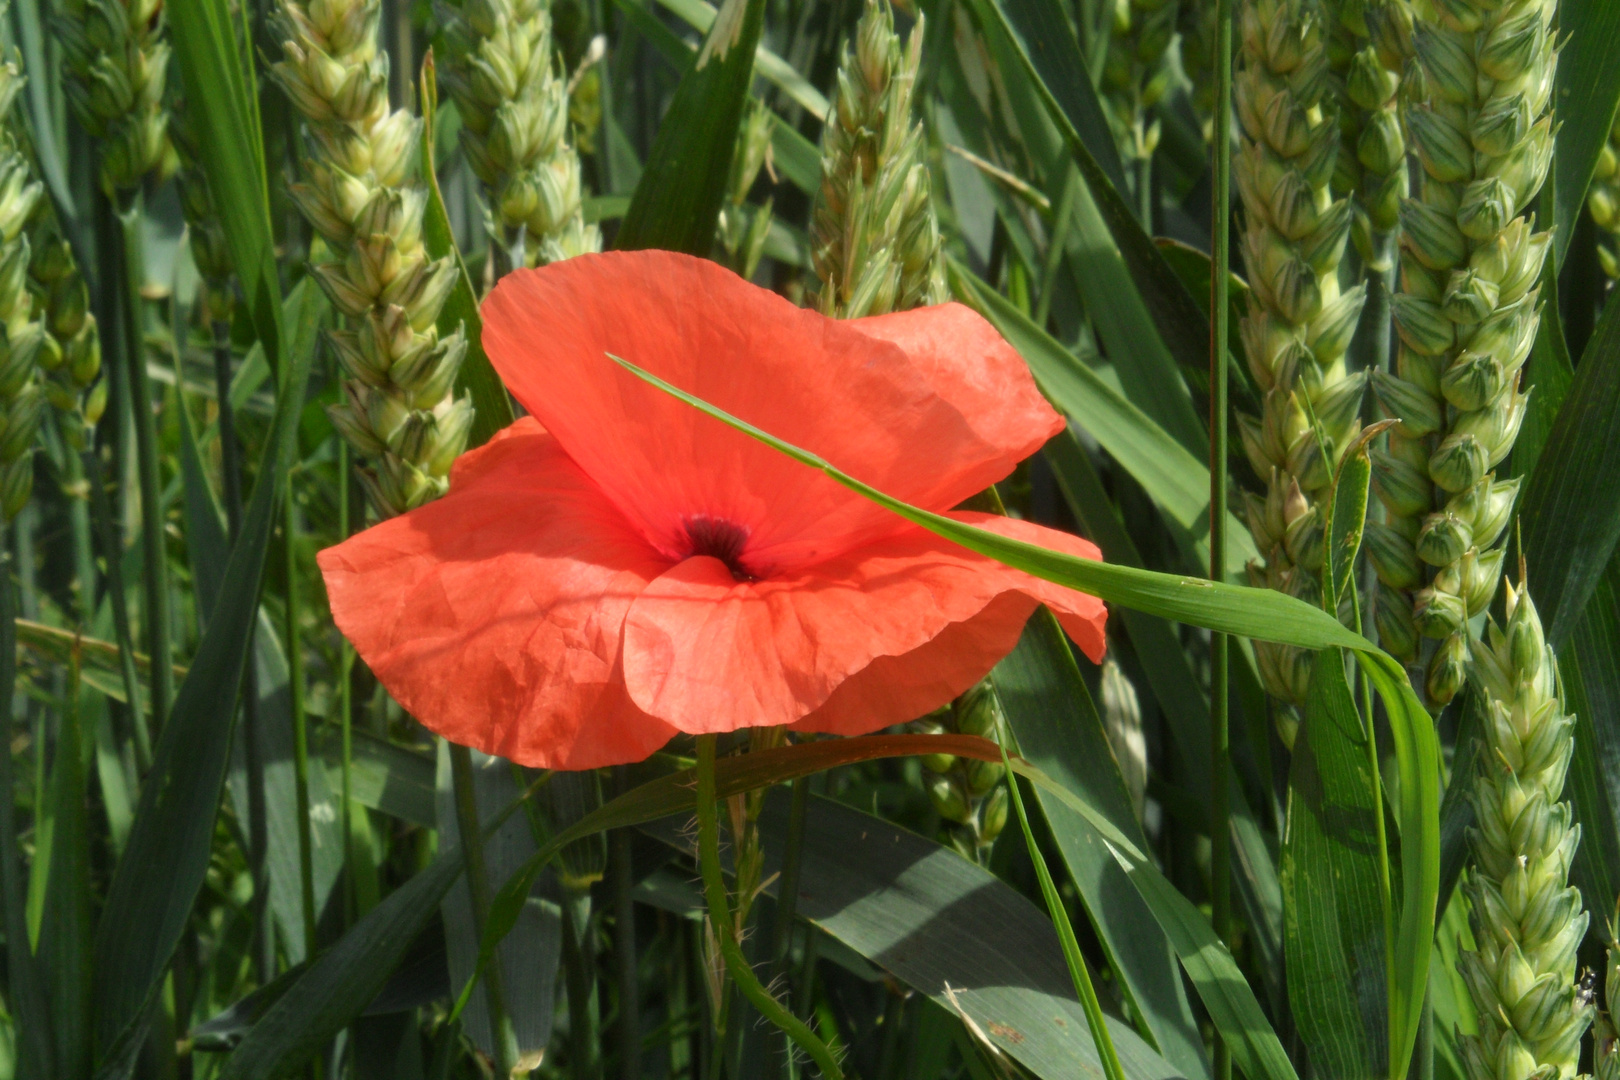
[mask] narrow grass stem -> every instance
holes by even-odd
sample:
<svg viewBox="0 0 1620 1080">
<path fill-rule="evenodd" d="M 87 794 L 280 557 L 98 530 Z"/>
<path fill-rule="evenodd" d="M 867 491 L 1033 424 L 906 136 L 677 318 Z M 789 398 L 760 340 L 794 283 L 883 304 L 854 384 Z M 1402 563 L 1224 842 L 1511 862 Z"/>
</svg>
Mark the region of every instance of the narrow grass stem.
<svg viewBox="0 0 1620 1080">
<path fill-rule="evenodd" d="M 467 747 L 452 743 L 449 747 L 458 830 L 469 890 L 474 927 L 478 940 L 482 940 L 492 895 L 484 855 L 470 751 Z M 498 953 L 491 961 L 483 973 L 487 1009 L 494 1040 L 496 1075 L 504 1080 L 510 1076 L 519 1056 L 516 1034 L 504 1005 L 504 985 Z"/>
<path fill-rule="evenodd" d="M 1215 52 L 1216 81 L 1211 260 L 1210 419 L 1210 579 L 1222 581 L 1226 564 L 1228 371 L 1226 352 L 1228 338 L 1231 186 L 1232 36 L 1231 0 L 1216 0 L 1217 44 Z M 1231 944 L 1231 846 L 1229 820 L 1229 636 L 1214 632 L 1211 639 L 1211 803 L 1210 807 L 1212 924 L 1220 939 Z M 1230 1048 L 1217 1032 L 1214 1048 L 1215 1080 L 1230 1080 L 1232 1066 Z"/>
<path fill-rule="evenodd" d="M 715 735 L 700 735 L 697 739 L 697 789 L 696 810 L 699 832 L 699 860 L 708 912 L 720 951 L 732 980 L 743 995 L 764 1017 L 787 1033 L 815 1062 L 827 1080 L 842 1080 L 842 1073 L 831 1050 L 806 1023 L 795 1016 L 771 995 L 761 983 L 744 956 L 732 930 L 735 925 L 720 863 L 716 801 L 715 760 Z"/>
<path fill-rule="evenodd" d="M 300 610 L 298 601 L 296 551 L 296 509 L 289 476 L 289 487 L 283 505 L 283 546 L 287 584 L 284 609 L 284 623 L 289 681 L 289 697 L 294 739 L 295 808 L 299 849 L 301 907 L 303 919 L 305 956 L 313 956 L 317 948 L 316 913 L 313 873 L 313 841 L 310 821 L 308 739 L 304 697 L 304 678 L 301 643 Z"/>
<path fill-rule="evenodd" d="M 353 802 L 352 772 L 353 730 L 352 673 L 354 658 L 353 648 L 345 636 L 339 644 L 338 702 L 341 749 L 340 772 L 340 824 L 345 872 L 345 922 L 359 915 L 355 884 L 356 865 L 354 859 L 351 815 L 356 812 Z M 351 450 L 346 440 L 338 440 L 338 487 L 339 539 L 348 539 L 351 527 Z"/>
<path fill-rule="evenodd" d="M 141 503 L 141 522 L 147 651 L 152 661 L 150 669 L 150 703 L 154 728 L 160 729 L 166 720 L 174 692 L 170 624 L 170 606 L 164 521 L 153 403 L 145 364 L 143 310 L 140 288 L 144 265 L 141 250 L 142 198 L 137 194 L 128 205 L 117 209 L 121 250 L 123 341 L 136 447 L 136 463 Z"/>
</svg>

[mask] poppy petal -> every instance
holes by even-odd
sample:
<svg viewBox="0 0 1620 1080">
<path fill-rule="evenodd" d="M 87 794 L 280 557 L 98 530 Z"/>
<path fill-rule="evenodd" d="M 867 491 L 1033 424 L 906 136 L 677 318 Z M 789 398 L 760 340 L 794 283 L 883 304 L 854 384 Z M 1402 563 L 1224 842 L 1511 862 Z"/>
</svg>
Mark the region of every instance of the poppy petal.
<svg viewBox="0 0 1620 1080">
<path fill-rule="evenodd" d="M 1007 448 L 1016 463 L 1031 455 L 1060 430 L 1063 424 L 1036 385 L 1025 361 L 985 318 L 963 304 L 951 303 L 862 318 L 847 324 L 869 336 L 894 343 L 902 349 L 940 395 L 957 407 L 981 438 L 992 445 Z"/>
<path fill-rule="evenodd" d="M 675 729 L 636 707 L 625 692 L 619 655 L 623 619 L 635 596 L 667 567 L 535 420 L 526 417 L 457 463 L 446 497 L 367 530 L 318 555 L 336 623 L 392 695 L 424 725 L 451 740 L 528 765 L 577 769 L 644 759 L 666 741 Z"/>
<path fill-rule="evenodd" d="M 765 430 L 822 455 L 882 490 L 927 508 L 946 509 L 1001 477 L 1062 423 L 1048 407 L 1042 416 L 1023 392 L 1006 404 L 988 392 L 966 393 L 973 381 L 960 372 L 982 362 L 998 373 L 985 387 L 1009 380 L 1006 352 L 978 327 L 954 367 L 940 361 L 970 317 L 960 308 L 927 309 L 900 323 L 874 323 L 882 335 L 802 309 L 710 262 L 666 251 L 593 254 L 505 276 L 484 304 L 484 344 L 506 385 L 654 546 L 676 561 L 703 550 L 692 529 L 721 524 L 751 574 L 798 569 L 904 529 L 904 524 L 820 475 L 645 383 L 607 359 L 618 355 Z M 1008 418 L 966 419 L 960 406 L 969 400 L 978 411 L 1008 410 Z"/>
<path fill-rule="evenodd" d="M 1016 641 L 1022 622 L 998 599 L 1017 593 L 1025 618 L 1038 600 L 1054 608 L 1066 630 L 1093 660 L 1102 657 L 1105 608 L 1099 599 L 1055 586 L 989 560 L 920 529 L 912 529 L 799 571 L 756 581 L 740 580 L 717 558 L 692 558 L 673 567 L 638 595 L 625 621 L 624 670 L 630 697 L 644 710 L 691 734 L 795 723 L 827 705 L 846 682 L 880 660 L 900 685 L 887 699 L 892 708 L 914 709 L 918 701 L 939 695 L 907 714 L 873 716 L 869 730 L 912 718 L 945 701 L 983 675 Z M 964 514 L 955 516 L 1017 537 L 1093 559 L 1098 549 L 1077 537 L 1021 522 Z M 842 731 L 850 710 L 869 707 L 885 695 L 877 690 L 850 688 L 851 706 L 838 705 L 834 721 Z M 951 629 L 982 617 L 995 623 L 967 634 Z M 925 648 L 949 631 L 955 635 L 935 650 Z"/>
<path fill-rule="evenodd" d="M 1016 645 L 1036 603 L 1020 592 L 1003 593 L 970 620 L 951 624 L 934 639 L 904 655 L 879 657 L 839 685 L 824 704 L 793 725 L 795 731 L 857 736 L 913 720 L 966 692 Z"/>
</svg>

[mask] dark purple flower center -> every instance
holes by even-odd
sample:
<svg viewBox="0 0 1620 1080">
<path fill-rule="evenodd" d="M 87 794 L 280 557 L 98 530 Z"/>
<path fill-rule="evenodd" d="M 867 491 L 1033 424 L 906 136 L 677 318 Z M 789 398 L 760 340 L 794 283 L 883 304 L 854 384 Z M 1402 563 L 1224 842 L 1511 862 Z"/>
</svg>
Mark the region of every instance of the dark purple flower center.
<svg viewBox="0 0 1620 1080">
<path fill-rule="evenodd" d="M 726 565 L 736 581 L 755 581 L 758 576 L 747 568 L 742 561 L 742 556 L 749 534 L 746 528 L 725 519 L 706 516 L 686 518 L 687 557 L 706 556 L 717 559 Z"/>
</svg>

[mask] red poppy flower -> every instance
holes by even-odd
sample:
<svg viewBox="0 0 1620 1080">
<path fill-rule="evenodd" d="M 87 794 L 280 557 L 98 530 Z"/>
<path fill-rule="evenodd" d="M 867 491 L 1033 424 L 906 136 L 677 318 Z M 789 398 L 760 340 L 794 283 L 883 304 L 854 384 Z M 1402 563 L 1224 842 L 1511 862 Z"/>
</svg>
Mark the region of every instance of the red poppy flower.
<svg viewBox="0 0 1620 1080">
<path fill-rule="evenodd" d="M 605 355 L 621 356 L 907 501 L 942 512 L 998 480 L 1063 426 L 1012 349 L 974 312 L 955 304 L 842 323 L 803 309 L 709 262 L 660 251 L 586 256 L 504 278 L 483 306 L 485 348 L 507 386 L 529 414 L 456 463 L 447 496 L 323 551 L 319 558 L 337 624 L 395 698 L 426 725 L 450 739 L 529 765 L 582 769 L 643 759 L 677 732 L 710 733 L 771 724 L 854 736 L 920 716 L 970 687 L 1012 648 L 1036 603 L 1047 603 L 1079 646 L 1095 660 L 1104 650 L 1102 601 L 1014 571 L 939 538 L 635 378 Z M 1100 557 L 1088 541 L 1020 521 L 960 512 L 957 518 L 1082 557 Z"/>
</svg>

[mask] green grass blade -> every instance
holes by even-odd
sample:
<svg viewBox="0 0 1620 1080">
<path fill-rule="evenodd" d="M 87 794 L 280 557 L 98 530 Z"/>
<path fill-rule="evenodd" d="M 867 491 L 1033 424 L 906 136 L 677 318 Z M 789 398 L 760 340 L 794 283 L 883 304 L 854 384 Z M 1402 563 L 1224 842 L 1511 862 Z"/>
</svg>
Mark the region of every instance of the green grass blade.
<svg viewBox="0 0 1620 1080">
<path fill-rule="evenodd" d="M 76 668 L 70 668 L 66 707 L 61 710 L 50 786 L 52 834 L 37 953 L 49 998 L 56 1067 L 62 1077 L 84 1076 L 90 1065 L 91 940 L 93 925 L 91 870 L 92 839 L 89 831 L 87 766 L 89 745 L 81 724 L 78 705 L 79 692 Z"/>
<path fill-rule="evenodd" d="M 991 672 L 994 688 L 1021 755 L 1105 813 L 1116 827 L 1143 848 L 1147 847 L 1107 736 L 1067 640 L 1052 615 L 1043 609 L 1032 618 L 1016 648 Z M 1211 1075 L 1197 1024 L 1185 995 L 1175 957 L 1153 917 L 1086 821 L 1055 798 L 1036 788 L 1036 797 L 1097 936 L 1135 1013 L 1145 1026 L 1144 1037 L 1188 1079 Z M 1066 950 L 1073 930 L 1058 929 Z M 1042 858 L 1032 845 L 1031 858 Z"/>
<path fill-rule="evenodd" d="M 1562 266 L 1584 203 L 1589 184 L 1620 101 L 1620 51 L 1613 46 L 1620 37 L 1620 6 L 1609 0 L 1561 0 L 1558 15 L 1560 48 L 1554 98 L 1558 123 L 1555 152 L 1558 164 L 1554 179 L 1556 216 L 1554 235 L 1557 266 Z"/>
<path fill-rule="evenodd" d="M 826 120 L 830 106 L 827 98 L 786 61 L 763 45 L 758 45 L 755 51 L 755 68 L 760 76 L 783 91 L 786 96 L 819 120 Z M 701 33 L 707 34 L 715 20 L 717 9 L 705 0 L 657 0 L 661 5 Z"/>
<path fill-rule="evenodd" d="M 1126 607 L 1120 612 L 1139 661 L 1168 724 L 1190 794 L 1204 808 L 1210 801 L 1209 708 L 1199 677 L 1169 622 Z M 1235 871 L 1249 926 L 1250 941 L 1274 1004 L 1282 1002 L 1282 901 L 1275 861 L 1235 774 L 1231 779 Z M 1143 560 L 1119 519 L 1085 453 L 1073 434 L 1066 432 L 1048 443 L 1044 451 L 1066 500 L 1086 535 L 1099 545 L 1107 561 L 1141 567 Z M 1241 652 L 1233 662 L 1247 662 Z"/>
<path fill-rule="evenodd" d="M 1287 822 L 1283 844 L 1282 881 L 1288 918 L 1286 938 L 1289 998 L 1296 1024 L 1309 1049 L 1313 1071 L 1329 1080 L 1386 1075 L 1387 986 L 1382 894 L 1377 853 L 1380 839 L 1373 820 L 1380 810 L 1365 748 L 1366 736 L 1345 676 L 1342 654 L 1335 650 L 1318 655 L 1290 767 Z"/>
<path fill-rule="evenodd" d="M 693 66 L 684 74 L 658 130 L 642 176 L 617 237 L 616 246 L 624 250 L 660 248 L 705 256 L 713 246 L 716 222 L 724 197 L 738 130 L 754 69 L 754 54 L 763 26 L 764 0 L 725 0 Z"/>
<path fill-rule="evenodd" d="M 457 375 L 456 389 L 471 396 L 475 412 L 467 449 L 485 444 L 495 433 L 513 422 L 515 416 L 509 395 L 482 346 L 482 326 L 476 294 L 461 253 L 456 244 L 438 182 L 434 157 L 434 140 L 437 103 L 437 84 L 433 54 L 430 49 L 424 60 L 420 84 L 424 123 L 422 132 L 421 151 L 428 196 L 423 218 L 423 244 L 431 258 L 453 257 L 459 270 L 458 278 L 440 312 L 437 328 L 442 337 L 460 330 L 466 335 L 467 348 Z"/>
<path fill-rule="evenodd" d="M 1036 45 L 1010 20 L 1011 12 L 993 0 L 970 0 L 986 34 L 1000 33 L 1009 38 L 1020 62 L 1039 97 L 1070 150 L 1137 287 L 1178 362 L 1198 370 L 1207 366 L 1208 321 L 1137 219 L 1121 194 L 1122 188 L 1111 180 L 1078 125 L 1086 122 L 1077 114 L 1071 115 L 1045 78 L 1043 67 L 1055 51 L 1066 48 L 1065 36 L 1042 36 Z M 1065 95 L 1082 96 L 1091 89 L 1088 79 L 1075 83 L 1065 82 Z"/>
<path fill-rule="evenodd" d="M 1523 495 L 1520 519 L 1523 546 L 1550 643 L 1559 648 L 1568 639 L 1620 542 L 1620 305 L 1608 304 L 1564 395 Z"/>
<path fill-rule="evenodd" d="M 237 29 L 226 0 L 175 0 L 164 8 L 173 41 L 173 55 L 186 91 L 187 109 L 192 110 L 204 167 L 254 330 L 274 371 L 280 369 L 289 347 L 282 339 L 281 292 L 275 254 L 255 83 L 238 42 Z"/>
<path fill-rule="evenodd" d="M 949 266 L 950 279 L 956 294 L 981 312 L 1023 357 L 1041 389 L 1060 411 L 1091 435 L 1142 486 L 1164 513 L 1194 560 L 1206 560 L 1210 493 L 1208 465 L 1009 302 L 955 262 Z M 1245 528 L 1233 517 L 1228 522 L 1229 540 L 1228 575 L 1242 580 L 1247 562 L 1258 557 Z"/>
<path fill-rule="evenodd" d="M 1063 901 L 1056 888 L 1042 853 L 1031 830 L 1015 776 L 1009 776 L 1006 781 L 1030 858 L 1036 870 L 1043 898 L 1056 931 L 1071 978 L 1085 1010 L 1089 1030 L 1102 1062 L 1107 1080 L 1123 1080 L 1123 1071 L 1084 958 L 1081 953 Z M 1003 762 L 1010 768 L 1004 745 L 1002 751 Z"/>
<path fill-rule="evenodd" d="M 1013 37 L 1028 54 L 1035 74 L 1045 83 L 1054 102 L 1075 129 L 1087 149 L 1118 193 L 1128 189 L 1114 134 L 1098 98 L 1070 22 L 1069 13 L 1055 0 L 1001 0 L 1000 6 Z"/>
<path fill-rule="evenodd" d="M 209 865 L 216 813 L 227 764 L 231 725 L 221 720 L 235 713 L 274 515 L 295 448 L 313 347 L 290 356 L 240 539 L 233 546 L 225 577 L 227 583 L 189 673 L 181 685 L 146 778 L 125 855 L 114 872 L 95 937 L 96 1042 L 105 1055 L 139 1023 L 181 937 Z"/>
</svg>

